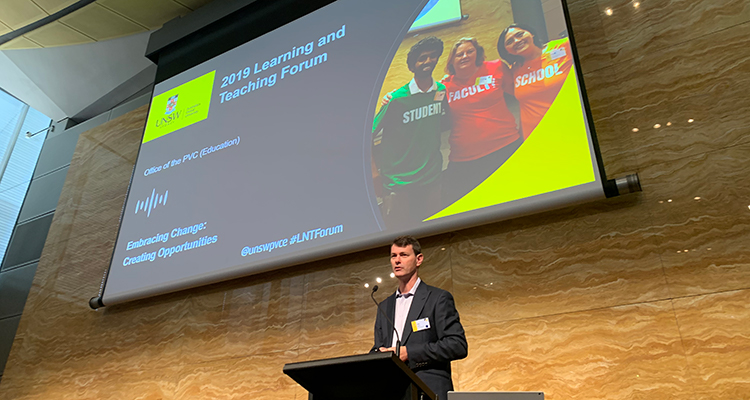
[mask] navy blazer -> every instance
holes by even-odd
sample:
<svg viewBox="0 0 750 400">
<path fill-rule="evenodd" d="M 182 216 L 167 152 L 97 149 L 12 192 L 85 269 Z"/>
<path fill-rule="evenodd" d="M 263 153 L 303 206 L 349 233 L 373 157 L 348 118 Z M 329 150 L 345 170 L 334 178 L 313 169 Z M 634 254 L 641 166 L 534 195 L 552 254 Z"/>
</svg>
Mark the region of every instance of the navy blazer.
<svg viewBox="0 0 750 400">
<path fill-rule="evenodd" d="M 453 390 L 450 361 L 466 358 L 468 351 L 468 345 L 452 295 L 447 291 L 427 285 L 422 281 L 417 288 L 405 323 L 401 345 L 406 347 L 408 358 L 407 364 L 442 400 L 446 400 L 448 391 Z M 374 345 L 371 351 L 376 351 L 380 347 L 391 347 L 394 333 L 390 323 L 378 312 L 374 332 Z M 395 315 L 395 292 L 378 305 L 393 322 Z M 413 333 L 411 322 L 427 318 L 431 328 Z"/>
</svg>

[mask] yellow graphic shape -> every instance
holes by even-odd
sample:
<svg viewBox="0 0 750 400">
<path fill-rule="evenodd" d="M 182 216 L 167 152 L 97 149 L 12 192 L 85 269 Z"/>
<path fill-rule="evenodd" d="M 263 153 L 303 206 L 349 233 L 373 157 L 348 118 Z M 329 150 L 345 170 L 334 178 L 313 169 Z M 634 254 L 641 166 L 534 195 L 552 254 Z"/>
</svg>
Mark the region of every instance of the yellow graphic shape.
<svg viewBox="0 0 750 400">
<path fill-rule="evenodd" d="M 154 97 L 151 103 L 145 131 L 142 143 L 148 142 L 195 123 L 207 119 L 211 98 L 215 74 L 215 70 Z M 170 113 L 166 112 L 169 99 L 176 95 L 178 96 L 174 110 Z"/>
<path fill-rule="evenodd" d="M 459 200 L 427 219 L 431 220 L 491 206 L 575 186 L 594 181 L 595 177 L 584 116 L 579 95 L 576 71 L 572 68 L 557 97 L 533 132 L 510 158 L 487 179 Z"/>
</svg>

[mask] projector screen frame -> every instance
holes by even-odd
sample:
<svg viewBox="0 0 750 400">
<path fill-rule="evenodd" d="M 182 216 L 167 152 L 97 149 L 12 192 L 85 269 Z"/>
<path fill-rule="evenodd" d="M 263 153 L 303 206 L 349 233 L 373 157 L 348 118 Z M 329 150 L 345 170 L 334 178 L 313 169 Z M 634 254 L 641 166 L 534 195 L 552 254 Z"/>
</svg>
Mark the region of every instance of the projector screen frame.
<svg viewBox="0 0 750 400">
<path fill-rule="evenodd" d="M 203 21 L 201 28 L 185 34 L 185 27 L 179 20 L 155 32 L 149 44 L 148 57 L 157 62 L 157 83 L 161 82 L 232 49 L 334 2 L 330 0 L 315 0 L 311 2 L 300 2 L 296 0 L 282 0 L 275 2 L 260 0 L 225 2 L 236 10 L 213 21 Z M 293 254 L 261 263 L 270 265 L 250 273 L 238 271 L 238 267 L 212 274 L 213 279 L 193 284 L 187 284 L 182 280 L 159 285 L 165 293 L 183 290 L 273 270 L 290 267 L 304 263 L 364 250 L 387 244 L 390 234 L 382 232 L 370 239 L 363 241 L 348 240 L 324 249 L 317 249 L 300 254 Z M 561 0 L 565 21 L 576 67 L 575 72 L 579 81 L 581 97 L 603 192 L 606 197 L 617 195 L 607 178 L 602 159 L 585 84 L 566 0 Z M 245 25 L 254 23 L 246 15 L 253 14 L 264 20 L 273 20 L 266 15 L 286 12 L 291 4 L 308 4 L 302 15 L 281 19 L 262 25 L 255 25 L 255 29 L 245 30 Z M 492 211 L 478 211 L 459 229 L 464 229 L 508 219 Z M 422 226 L 413 230 L 411 234 L 432 236 L 447 232 L 444 227 L 449 222 L 438 222 L 426 227 Z M 106 286 L 115 251 L 113 247 L 110 265 L 103 279 L 99 295 L 88 302 L 92 308 L 104 307 L 103 292 Z M 118 239 L 126 206 L 136 171 L 134 166 L 128 186 L 128 193 L 119 218 Z M 559 208 L 554 205 L 547 208 L 536 208 L 532 211 L 513 214 L 515 218 Z M 130 297 L 127 301 L 153 296 L 149 287 L 138 290 L 144 294 Z M 169 36 L 175 36 L 174 31 L 183 31 L 183 37 L 170 40 Z M 200 281 L 201 276 L 191 277 L 188 281 Z M 220 46 L 211 46 L 217 41 L 224 44 Z M 583 199 L 569 204 L 577 204 L 588 200 Z M 237 31 L 245 32 L 238 39 Z M 240 8 L 238 3 L 247 3 Z M 493 218 L 485 219 L 491 213 Z M 230 41 L 226 35 L 233 36 Z M 221 14 L 214 11 L 214 15 Z"/>
</svg>

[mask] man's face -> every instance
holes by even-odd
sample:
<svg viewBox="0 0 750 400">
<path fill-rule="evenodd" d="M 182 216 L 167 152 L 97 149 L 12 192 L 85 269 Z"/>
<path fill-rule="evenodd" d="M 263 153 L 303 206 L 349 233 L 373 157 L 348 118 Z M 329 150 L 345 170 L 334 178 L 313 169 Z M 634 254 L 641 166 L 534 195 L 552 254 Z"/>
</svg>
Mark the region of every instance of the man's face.
<svg viewBox="0 0 750 400">
<path fill-rule="evenodd" d="M 409 278 L 416 273 L 417 269 L 423 260 L 423 254 L 415 255 L 411 244 L 404 247 L 400 247 L 392 244 L 391 251 L 391 255 L 390 260 L 393 272 L 397 278 Z"/>
<path fill-rule="evenodd" d="M 417 59 L 414 66 L 412 70 L 413 73 L 421 75 L 431 75 L 435 68 L 439 58 L 440 52 L 436 50 L 431 51 L 426 51 L 421 53 Z"/>
</svg>

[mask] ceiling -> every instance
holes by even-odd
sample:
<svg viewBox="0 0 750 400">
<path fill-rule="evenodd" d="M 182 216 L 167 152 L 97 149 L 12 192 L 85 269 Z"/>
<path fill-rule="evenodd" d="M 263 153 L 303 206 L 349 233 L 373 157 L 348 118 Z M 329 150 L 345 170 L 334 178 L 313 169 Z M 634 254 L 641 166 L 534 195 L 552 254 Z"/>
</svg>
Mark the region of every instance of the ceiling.
<svg viewBox="0 0 750 400">
<path fill-rule="evenodd" d="M 67 118 L 77 123 L 93 117 L 135 96 L 150 92 L 154 81 L 156 66 L 144 56 L 150 34 L 168 21 L 183 16 L 213 0 L 0 0 L 0 88 L 57 121 Z"/>
<path fill-rule="evenodd" d="M 213 0 L 98 0 L 94 1 L 66 0 L 1 0 L 0 15 L 0 36 L 30 26 L 49 17 L 52 21 L 0 45 L 0 50 L 54 47 L 97 42 L 149 31 L 161 27 L 166 21 L 189 13 Z M 77 9 L 75 6 L 91 3 Z"/>
</svg>

